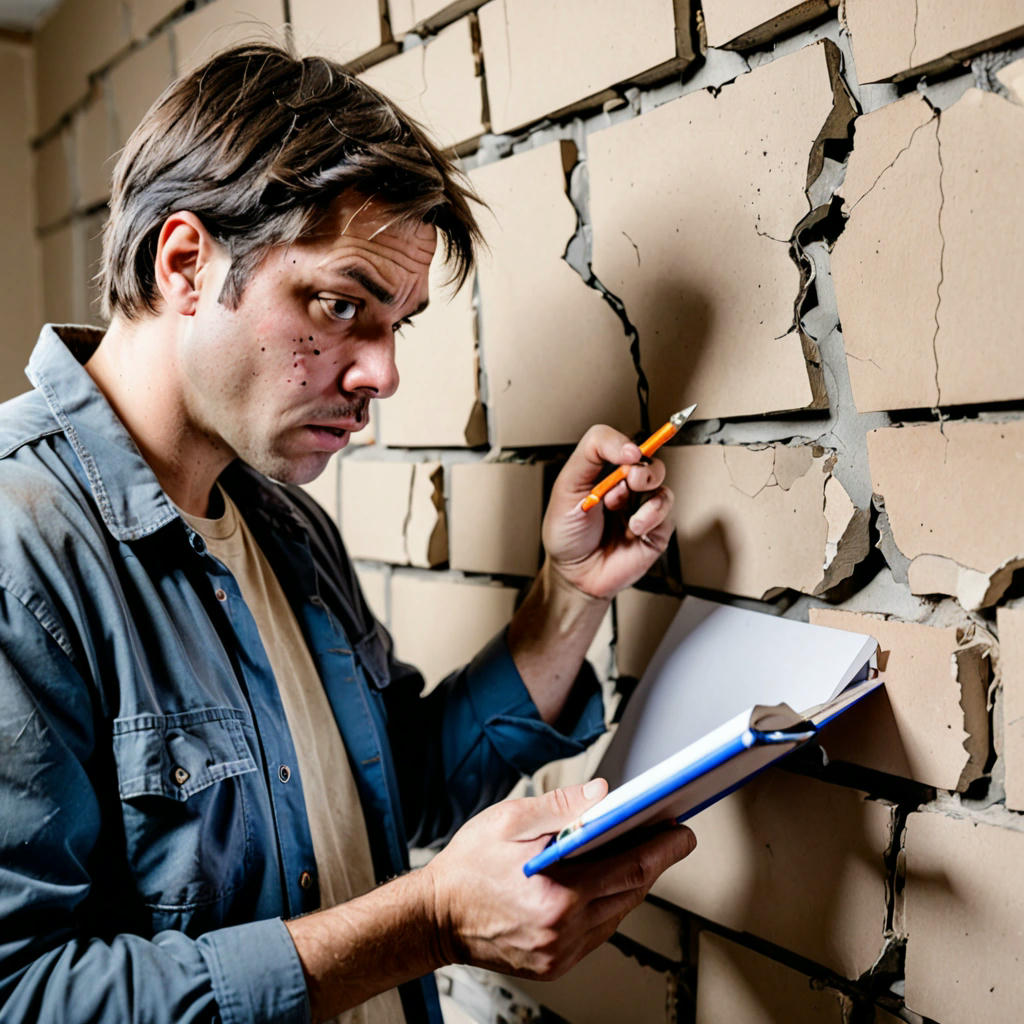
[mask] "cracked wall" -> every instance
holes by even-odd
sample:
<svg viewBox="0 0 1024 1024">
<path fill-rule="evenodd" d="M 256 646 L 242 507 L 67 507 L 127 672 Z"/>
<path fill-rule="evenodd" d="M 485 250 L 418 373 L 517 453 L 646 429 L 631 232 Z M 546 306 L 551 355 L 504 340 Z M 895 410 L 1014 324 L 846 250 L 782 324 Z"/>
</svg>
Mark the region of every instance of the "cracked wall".
<svg viewBox="0 0 1024 1024">
<path fill-rule="evenodd" d="M 1018 569 L 1024 562 L 1024 342 L 1017 303 L 1023 212 L 1024 3 L 1019 0 L 647 0 L 630 6 L 589 0 L 352 0 L 343 23 L 324 0 L 199 0 L 66 0 L 25 47 L 35 57 L 34 198 L 44 309 L 51 320 L 97 321 L 90 279 L 112 155 L 165 82 L 215 47 L 288 29 L 301 52 L 328 52 L 410 109 L 454 153 L 491 209 L 480 218 L 489 243 L 473 282 L 452 298 L 434 267 L 431 306 L 398 344 L 399 395 L 372 408 L 372 427 L 310 490 L 339 520 L 371 606 L 393 633 L 399 655 L 423 667 L 431 686 L 500 629 L 537 567 L 540 500 L 553 470 L 591 422 L 608 422 L 630 435 L 649 432 L 676 409 L 698 401 L 697 418 L 662 453 L 675 494 L 676 543 L 647 579 L 618 598 L 590 651 L 613 717 L 686 591 L 876 635 L 888 673 L 886 690 L 830 728 L 822 756 L 789 762 L 697 817 L 698 853 L 671 871 L 607 946 L 558 984 L 525 988 L 470 972 L 449 975 L 445 991 L 478 1019 L 537 1019 L 544 1003 L 568 1021 L 869 1021 L 1010 1019 L 1024 995 L 1012 923 L 1024 910 L 1017 866 L 1024 823 L 1024 594 Z M 594 751 L 550 766 L 521 787 L 539 790 L 586 776 L 598 761 Z"/>
</svg>

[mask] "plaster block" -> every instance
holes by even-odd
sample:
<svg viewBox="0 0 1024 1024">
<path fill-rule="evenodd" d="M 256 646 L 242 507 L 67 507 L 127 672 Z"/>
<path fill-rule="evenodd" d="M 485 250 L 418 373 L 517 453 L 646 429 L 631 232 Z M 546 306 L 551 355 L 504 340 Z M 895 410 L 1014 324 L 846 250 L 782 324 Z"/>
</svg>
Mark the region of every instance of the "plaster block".
<svg viewBox="0 0 1024 1024">
<path fill-rule="evenodd" d="M 613 85 L 659 77 L 682 67 L 694 58 L 689 38 L 689 3 L 683 0 L 637 0 L 628 6 L 613 0 L 563 0 L 557 4 L 541 0 L 495 0 L 479 9 L 480 25 L 492 130 L 497 133 L 509 132 L 539 118 L 578 109 L 584 102 L 599 103 Z"/>
<path fill-rule="evenodd" d="M 616 633 L 616 666 L 619 675 L 641 678 L 658 645 L 678 611 L 681 599 L 668 595 L 654 594 L 631 588 L 619 593 L 615 599 Z"/>
<path fill-rule="evenodd" d="M 707 91 L 693 93 L 588 137 L 588 155 L 595 275 L 620 300 L 639 335 L 640 364 L 649 382 L 651 422 L 663 423 L 671 413 L 697 401 L 699 418 L 731 417 L 824 406 L 825 391 L 812 342 L 794 328 L 794 305 L 804 287 L 799 267 L 790 254 L 790 237 L 811 206 L 805 190 L 821 165 L 819 139 L 853 116 L 844 87 L 832 92 L 840 56 L 832 43 L 818 43 L 745 74 L 715 96 Z"/>
<path fill-rule="evenodd" d="M 5 307 L 5 343 L 0 349 L 0 401 L 13 397 L 29 387 L 23 372 L 41 324 L 41 296 L 42 282 L 40 249 L 35 230 L 35 205 L 31 199 L 36 183 L 34 156 L 28 143 L 32 131 L 33 49 L 26 43 L 0 41 L 0 94 L 5 100 L 0 106 L 0 137 L 5 140 L 4 154 L 0 164 L 0 223 L 4 224 L 4 244 L 0 250 L 0 275 L 8 300 Z"/>
<path fill-rule="evenodd" d="M 67 225 L 43 236 L 41 240 L 43 280 L 43 313 L 46 323 L 76 323 L 74 294 L 76 261 L 74 252 L 75 238 L 72 225 Z"/>
<path fill-rule="evenodd" d="M 687 584 L 755 598 L 767 598 L 787 588 L 810 594 L 822 594 L 847 577 L 869 550 L 868 511 L 856 508 L 833 472 L 835 456 L 813 446 L 770 445 L 763 447 L 702 445 L 665 448 L 660 455 L 667 467 L 667 483 L 676 495 L 674 509 L 683 580 Z"/>
<path fill-rule="evenodd" d="M 83 262 L 85 270 L 83 276 L 76 275 L 76 288 L 80 293 L 76 310 L 76 322 L 84 322 L 94 324 L 105 324 L 101 311 L 101 290 L 97 281 L 97 275 L 101 267 L 103 230 L 108 214 L 108 209 L 104 206 L 91 214 L 77 220 L 76 227 L 82 239 Z"/>
<path fill-rule="evenodd" d="M 703 0 L 702 5 L 708 48 L 744 49 L 759 46 L 794 30 L 838 6 L 838 0 L 719 0 Z"/>
<path fill-rule="evenodd" d="M 906 882 L 904 892 L 907 936 L 905 1003 L 909 1009 L 947 1024 L 974 1024 L 979 1021 L 1018 1021 L 1024 992 L 1022 937 L 1024 933 L 1024 890 L 1020 868 L 1024 852 L 1024 832 L 935 813 L 915 812 L 908 817 L 905 840 Z"/>
<path fill-rule="evenodd" d="M 330 459 L 322 473 L 312 481 L 302 486 L 305 491 L 324 509 L 335 523 L 339 524 L 339 492 L 341 459 L 335 457 Z"/>
<path fill-rule="evenodd" d="M 695 852 L 661 876 L 652 893 L 681 907 L 737 931 L 749 932 L 823 965 L 848 978 L 856 978 L 874 963 L 882 949 L 886 914 L 886 875 L 884 856 L 892 841 L 893 807 L 864 799 L 858 792 L 773 768 L 687 822 L 699 839 Z"/>
<path fill-rule="evenodd" d="M 290 0 L 290 15 L 293 34 L 298 51 L 303 55 L 324 55 L 345 64 L 364 58 L 373 59 L 382 53 L 385 46 L 390 50 L 396 49 L 385 35 L 382 0 L 346 0 L 343 9 L 339 10 L 339 5 L 331 0 Z"/>
<path fill-rule="evenodd" d="M 678 914 L 658 905 L 645 901 L 629 912 L 616 929 L 617 933 L 624 936 L 669 960 L 677 963 L 682 962 L 685 956 L 682 943 L 682 935 L 683 923 Z"/>
<path fill-rule="evenodd" d="M 531 576 L 537 572 L 540 556 L 541 521 L 543 510 L 543 466 L 539 464 L 487 463 L 454 464 L 449 470 L 450 506 L 450 568 L 476 572 Z"/>
<path fill-rule="evenodd" d="M 787 966 L 706 930 L 699 935 L 696 1024 L 770 1024 L 775 1021 L 790 1024 L 845 1024 L 852 1006 L 849 999 L 833 988 L 811 987 L 811 978 Z"/>
<path fill-rule="evenodd" d="M 425 26 L 430 29 L 452 22 L 466 13 L 480 7 L 486 0 L 456 0 L 452 2 L 445 0 L 388 0 L 389 17 L 392 33 L 396 39 L 400 39 L 416 27 Z"/>
<path fill-rule="evenodd" d="M 383 570 L 378 568 L 371 568 L 364 565 L 356 565 L 356 572 L 362 591 L 373 614 L 381 622 L 387 625 L 388 621 L 388 598 L 389 582 L 387 573 Z"/>
<path fill-rule="evenodd" d="M 1024 564 L 1024 522 L 1018 512 L 1024 497 L 1024 421 L 1002 423 L 969 421 L 876 429 L 866 435 L 873 491 L 884 499 L 895 545 L 910 561 L 908 576 L 911 593 L 954 595 L 965 609 L 974 610 L 996 603 L 1009 584 L 1014 569 Z M 978 529 L 977 510 L 984 509 L 984 528 Z"/>
<path fill-rule="evenodd" d="M 130 40 L 122 0 L 65 0 L 57 5 L 34 38 L 35 62 L 37 132 L 41 134 L 49 128 L 88 92 L 88 76 L 110 62 Z"/>
<path fill-rule="evenodd" d="M 962 3 L 957 0 L 890 0 L 883 5 L 871 0 L 845 0 L 844 17 L 850 34 L 858 78 L 861 83 L 903 78 L 913 74 L 938 71 L 951 66 L 969 55 L 1000 46 L 1024 34 L 1024 5 L 1018 0 L 988 0 L 982 3 Z"/>
<path fill-rule="evenodd" d="M 419 46 L 405 51 L 366 70 L 360 77 L 396 103 L 402 110 L 425 126 L 434 140 L 443 148 L 453 148 L 483 134 L 483 98 L 469 20 L 462 19 Z"/>
<path fill-rule="evenodd" d="M 1024 254 L 1024 210 L 1016 184 L 1024 174 L 1024 107 L 996 94 L 973 89 L 939 115 L 916 93 L 857 119 L 848 173 L 841 189 L 848 221 L 833 250 L 832 268 L 856 406 L 864 411 L 1002 401 L 1024 397 L 1024 361 L 1008 339 L 1016 336 L 1015 269 Z"/>
<path fill-rule="evenodd" d="M 941 789 L 962 791 L 982 773 L 990 747 L 987 707 L 988 645 L 969 619 L 960 627 L 938 627 L 888 620 L 875 616 L 829 609 L 810 609 L 809 618 L 812 623 L 874 636 L 880 647 L 879 664 L 885 674 L 885 686 L 828 727 L 821 738 L 831 760 L 847 761 L 912 779 Z"/>
<path fill-rule="evenodd" d="M 379 434 L 383 444 L 394 447 L 470 447 L 487 443 L 486 418 L 479 391 L 475 309 L 471 281 L 456 293 L 445 282 L 451 271 L 442 264 L 440 252 L 431 267 L 431 299 L 429 307 L 414 318 L 412 327 L 402 328 L 396 342 L 396 363 L 401 383 L 398 392 L 373 411 L 379 414 Z"/>
<path fill-rule="evenodd" d="M 73 129 L 76 176 L 76 204 L 79 208 L 93 206 L 109 199 L 115 147 L 109 108 L 105 97 L 101 90 L 87 105 L 79 110 L 74 118 Z"/>
<path fill-rule="evenodd" d="M 559 979 L 549 982 L 536 982 L 517 979 L 513 984 L 543 1005 L 568 1021 L 585 1021 L 589 1024 L 621 1024 L 625 1021 L 641 1021 L 645 1024 L 669 1024 L 676 1019 L 670 1006 L 676 991 L 671 975 L 644 966 L 606 942 Z"/>
<path fill-rule="evenodd" d="M 490 250 L 482 253 L 478 272 L 482 355 L 487 377 L 491 443 L 500 447 L 575 444 L 592 423 L 609 423 L 631 436 L 640 426 L 635 371 L 620 320 L 599 292 L 589 287 L 562 257 L 577 227 L 577 215 L 567 195 L 565 175 L 577 158 L 574 145 L 561 141 L 524 152 L 472 172 L 472 181 L 492 212 L 482 211 L 480 222 Z"/>
<path fill-rule="evenodd" d="M 69 215 L 72 209 L 72 194 L 71 133 L 66 130 L 62 130 L 37 149 L 34 153 L 37 227 L 44 228 Z"/>
<path fill-rule="evenodd" d="M 180 0 L 129 0 L 131 11 L 131 25 L 133 37 L 138 40 L 145 39 L 153 29 L 181 7 Z"/>
<path fill-rule="evenodd" d="M 425 567 L 437 565 L 447 560 L 447 540 L 443 493 L 443 470 L 438 462 L 378 462 L 344 458 L 341 465 L 341 531 L 352 557 Z"/>
<path fill-rule="evenodd" d="M 123 147 L 131 133 L 154 102 L 173 78 L 173 64 L 169 33 L 162 33 L 151 42 L 135 51 L 109 71 L 106 78 L 114 109 L 116 147 Z"/>
<path fill-rule="evenodd" d="M 397 656 L 419 668 L 431 688 L 453 670 L 468 662 L 511 618 L 517 594 L 514 588 L 397 572 L 391 580 L 391 611 L 390 626 Z"/>
<path fill-rule="evenodd" d="M 243 42 L 280 43 L 283 37 L 284 17 L 283 0 L 215 0 L 173 22 L 173 29 L 178 76 L 194 70 L 217 52 Z"/>
<path fill-rule="evenodd" d="M 1005 765 L 1005 779 L 1006 807 L 1024 812 L 1024 607 L 997 609 L 997 622 L 999 634 L 999 660 L 1002 695 L 1003 730 L 1001 755 Z"/>
</svg>

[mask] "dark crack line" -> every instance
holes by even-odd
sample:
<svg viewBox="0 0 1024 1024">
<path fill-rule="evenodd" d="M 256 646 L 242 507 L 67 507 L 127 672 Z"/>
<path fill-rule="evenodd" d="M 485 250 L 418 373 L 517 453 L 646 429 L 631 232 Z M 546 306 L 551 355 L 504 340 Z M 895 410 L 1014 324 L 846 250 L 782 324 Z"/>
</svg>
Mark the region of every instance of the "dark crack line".
<svg viewBox="0 0 1024 1024">
<path fill-rule="evenodd" d="M 639 331 L 629 319 L 623 300 L 609 290 L 594 273 L 592 262 L 592 244 L 585 244 L 586 255 L 579 261 L 587 273 L 569 261 L 568 256 L 574 240 L 581 236 L 585 242 L 589 219 L 585 199 L 576 200 L 568 187 L 565 195 L 576 214 L 576 225 L 573 234 L 567 242 L 562 258 L 571 269 L 579 276 L 586 286 L 597 291 L 608 304 L 621 322 L 623 331 L 629 343 L 629 351 L 636 375 L 636 390 L 639 408 L 641 432 L 644 438 L 651 433 L 649 404 L 650 398 L 650 385 L 641 363 Z M 577 150 L 577 163 L 567 176 L 567 181 L 578 166 L 585 163 L 585 156 Z M 638 247 L 626 233 L 621 231 L 636 251 L 638 266 L 640 259 Z"/>
<path fill-rule="evenodd" d="M 772 468 L 764 484 L 760 487 L 752 494 L 746 491 L 736 483 L 727 456 L 726 446 L 722 446 L 722 453 L 723 463 L 730 481 L 730 487 L 752 500 L 756 500 L 767 488 L 779 486 L 775 473 L 775 453 L 773 449 L 772 462 Z"/>
<path fill-rule="evenodd" d="M 646 437 L 650 432 L 650 414 L 649 410 L 650 392 L 650 385 L 641 364 L 640 341 L 639 332 L 629 319 L 623 301 L 616 295 L 608 290 L 596 276 L 590 266 L 590 274 L 586 284 L 598 291 L 617 315 L 629 340 L 629 350 L 637 377 L 636 390 L 640 408 L 641 430 Z"/>
<path fill-rule="evenodd" d="M 513 79 L 512 69 L 511 50 L 511 30 L 508 13 L 507 0 L 501 0 L 503 17 L 505 28 L 506 65 L 508 72 L 508 91 L 506 97 L 506 112 L 508 107 Z"/>
<path fill-rule="evenodd" d="M 792 239 L 781 239 L 771 235 L 766 232 L 761 230 L 758 225 L 759 216 L 755 221 L 754 228 L 756 234 L 760 237 L 788 246 L 792 244 Z"/>
<path fill-rule="evenodd" d="M 937 225 L 941 241 L 940 252 L 939 278 L 936 287 L 936 303 L 934 315 L 935 329 L 933 333 L 932 346 L 935 369 L 936 404 L 935 411 L 938 417 L 940 432 L 945 439 L 943 415 L 941 409 L 942 401 L 940 379 L 940 370 L 937 343 L 940 329 L 940 309 L 942 301 L 942 288 L 944 281 L 944 263 L 946 244 L 942 223 L 945 202 L 944 183 L 944 166 L 941 149 L 940 123 L 936 131 L 937 156 L 939 165 L 939 174 L 938 183 L 940 198 Z M 946 450 L 944 454 L 944 465 L 948 454 L 948 439 L 946 439 Z"/>
<path fill-rule="evenodd" d="M 876 177 L 869 188 L 858 198 L 850 208 L 847 214 L 848 218 L 860 203 L 875 189 L 885 174 L 894 167 L 902 155 L 910 149 L 918 132 L 932 123 L 938 116 L 937 111 L 931 118 L 916 127 L 911 134 L 907 143 L 896 155 L 891 162 L 882 169 Z"/>
<path fill-rule="evenodd" d="M 917 46 L 918 38 L 919 2 L 915 0 L 914 9 L 914 16 L 912 40 L 912 44 L 908 60 L 908 69 L 913 68 L 914 55 Z"/>
<path fill-rule="evenodd" d="M 869 357 L 864 357 L 858 356 L 847 350 L 845 354 L 849 358 L 859 362 L 864 362 L 869 363 L 881 372 L 884 372 L 882 367 L 874 360 Z"/>
<path fill-rule="evenodd" d="M 623 229 L 622 234 L 632 246 L 635 252 L 638 268 L 641 264 L 641 259 L 638 245 L 634 241 Z"/>
</svg>

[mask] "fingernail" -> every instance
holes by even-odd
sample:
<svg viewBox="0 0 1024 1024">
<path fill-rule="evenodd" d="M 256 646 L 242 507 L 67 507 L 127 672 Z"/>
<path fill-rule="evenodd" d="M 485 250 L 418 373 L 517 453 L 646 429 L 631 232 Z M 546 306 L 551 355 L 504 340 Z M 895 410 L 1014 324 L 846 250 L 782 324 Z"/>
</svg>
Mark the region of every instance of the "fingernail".
<svg viewBox="0 0 1024 1024">
<path fill-rule="evenodd" d="M 598 779 L 593 779 L 584 785 L 582 793 L 585 799 L 592 799 L 598 796 L 602 790 L 602 782 Z"/>
</svg>

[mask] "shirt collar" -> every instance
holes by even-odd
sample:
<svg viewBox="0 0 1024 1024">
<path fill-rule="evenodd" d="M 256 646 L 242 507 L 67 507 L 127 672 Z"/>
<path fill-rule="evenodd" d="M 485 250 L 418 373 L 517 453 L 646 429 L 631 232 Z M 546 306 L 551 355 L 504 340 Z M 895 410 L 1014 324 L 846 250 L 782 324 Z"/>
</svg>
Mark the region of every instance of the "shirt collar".
<svg viewBox="0 0 1024 1024">
<path fill-rule="evenodd" d="M 100 328 L 69 325 L 46 325 L 42 330 L 25 372 L 42 395 L 77 456 L 108 531 L 119 541 L 134 541 L 149 535 L 181 517 L 128 432 L 84 366 L 101 341 L 104 333 Z M 298 521 L 294 509 L 266 486 L 266 479 L 236 459 L 223 473 L 224 488 L 234 496 L 237 504 L 265 515 L 273 527 L 288 529 Z"/>
<path fill-rule="evenodd" d="M 180 517 L 129 434 L 83 365 L 102 339 L 104 331 L 90 327 L 45 325 L 25 369 L 29 379 L 41 393 L 81 464 L 106 527 L 118 541 L 133 541 L 149 535 Z"/>
</svg>

